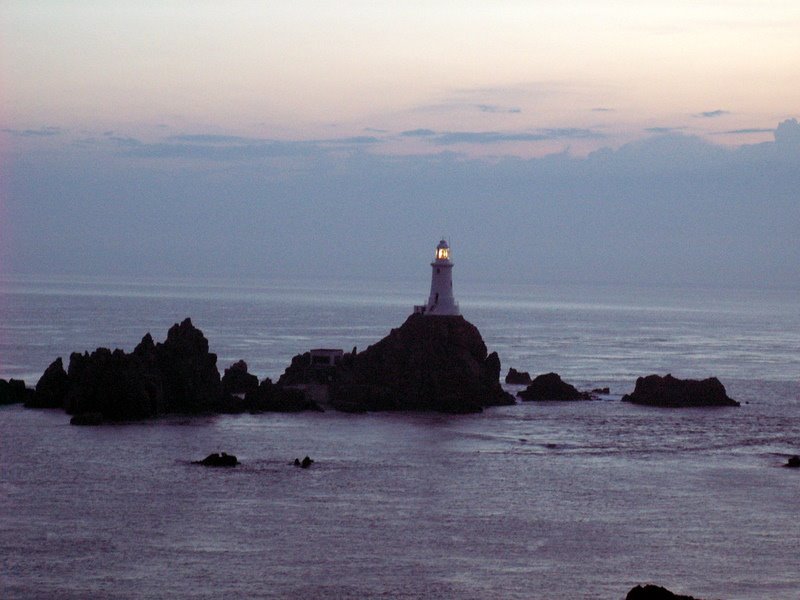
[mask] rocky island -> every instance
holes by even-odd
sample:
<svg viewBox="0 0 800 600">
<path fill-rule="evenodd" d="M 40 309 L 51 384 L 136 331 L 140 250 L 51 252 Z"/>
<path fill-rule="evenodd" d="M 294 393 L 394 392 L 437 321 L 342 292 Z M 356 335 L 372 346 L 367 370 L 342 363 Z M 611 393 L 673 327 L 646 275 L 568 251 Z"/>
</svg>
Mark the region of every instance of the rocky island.
<svg viewBox="0 0 800 600">
<path fill-rule="evenodd" d="M 622 401 L 650 406 L 683 408 L 688 407 L 739 407 L 740 403 L 728 397 L 725 388 L 717 378 L 713 377 L 702 380 L 678 379 L 669 374 L 664 377 L 653 375 L 638 378 L 633 393 L 622 397 Z"/>
<path fill-rule="evenodd" d="M 335 366 L 320 367 L 313 364 L 310 353 L 295 356 L 290 366 L 278 381 L 278 386 L 325 386 L 331 407 L 351 412 L 397 410 L 418 410 L 451 413 L 479 412 L 483 407 L 513 404 L 515 399 L 500 386 L 500 360 L 495 352 L 489 353 L 477 328 L 461 316 L 433 316 L 412 313 L 401 327 L 394 329 L 384 338 L 362 352 L 345 354 Z"/>
</svg>

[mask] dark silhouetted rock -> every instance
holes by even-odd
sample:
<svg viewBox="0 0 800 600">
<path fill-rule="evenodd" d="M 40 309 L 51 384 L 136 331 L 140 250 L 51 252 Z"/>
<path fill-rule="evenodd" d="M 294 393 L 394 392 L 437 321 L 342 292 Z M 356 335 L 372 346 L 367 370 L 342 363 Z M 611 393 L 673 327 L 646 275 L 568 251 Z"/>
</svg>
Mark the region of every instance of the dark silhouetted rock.
<svg viewBox="0 0 800 600">
<path fill-rule="evenodd" d="M 87 413 L 99 413 L 108 421 L 140 420 L 159 414 L 153 391 L 148 385 L 149 379 L 157 379 L 157 373 L 148 376 L 145 365 L 134 355 L 129 355 L 119 349 L 112 351 L 106 348 L 99 348 L 91 353 L 73 353 L 70 358 L 69 373 L 70 384 L 65 407 L 68 413 L 78 416 Z"/>
<path fill-rule="evenodd" d="M 787 462 L 784 466 L 790 468 L 800 468 L 800 456 L 796 455 L 794 455 L 789 458 Z"/>
<path fill-rule="evenodd" d="M 169 412 L 184 413 L 210 412 L 221 398 L 221 386 L 219 373 L 216 366 L 217 355 L 209 352 L 209 344 L 202 332 L 193 325 L 190 319 L 186 318 L 182 323 L 173 325 L 169 330 L 166 341 L 155 345 L 155 357 L 161 376 L 164 396 L 167 401 Z"/>
<path fill-rule="evenodd" d="M 259 385 L 258 377 L 249 373 L 247 363 L 243 360 L 239 360 L 224 371 L 221 381 L 222 390 L 224 394 L 246 394 L 257 389 Z"/>
<path fill-rule="evenodd" d="M 610 388 L 608 387 L 605 387 L 601 388 L 596 388 L 592 390 L 591 391 L 592 394 L 596 394 L 609 395 L 610 393 Z"/>
<path fill-rule="evenodd" d="M 39 407 L 53 406 L 64 407 L 68 413 L 78 416 L 90 413 L 99 413 L 105 421 L 120 421 L 144 419 L 167 413 L 182 413 L 187 414 L 213 412 L 221 405 L 223 396 L 219 374 L 216 367 L 216 355 L 208 352 L 208 342 L 199 329 L 195 328 L 188 318 L 170 328 L 165 342 L 155 344 L 150 334 L 146 334 L 130 355 L 119 349 L 98 348 L 94 352 L 74 353 L 70 356 L 69 370 L 65 373 L 60 358 L 48 367 L 39 382 L 32 406 Z"/>
<path fill-rule="evenodd" d="M 522 400 L 529 401 L 557 401 L 590 400 L 591 396 L 587 393 L 578 391 L 574 386 L 562 381 L 559 375 L 555 373 L 547 373 L 536 377 L 526 389 L 521 391 L 517 394 Z"/>
<path fill-rule="evenodd" d="M 294 466 L 299 467 L 305 469 L 309 468 L 314 462 L 309 456 L 305 456 L 303 460 L 296 458 L 294 461 Z"/>
<path fill-rule="evenodd" d="M 233 455 L 229 455 L 224 452 L 220 453 L 214 453 L 209 455 L 201 461 L 195 461 L 195 464 L 212 467 L 234 467 L 239 464 L 237 457 Z"/>
<path fill-rule="evenodd" d="M 700 600 L 690 596 L 675 594 L 665 588 L 654 585 L 647 585 L 643 586 L 637 585 L 628 592 L 625 600 Z"/>
<path fill-rule="evenodd" d="M 632 394 L 623 396 L 622 401 L 645 405 L 663 407 L 708 407 L 741 406 L 738 402 L 728 397 L 725 389 L 718 379 L 714 377 L 702 380 L 683 380 L 675 378 L 669 374 L 664 377 L 653 375 L 638 378 Z"/>
<path fill-rule="evenodd" d="M 512 385 L 529 385 L 532 381 L 530 376 L 528 372 L 522 371 L 518 371 L 513 367 L 509 369 L 509 370 L 505 378 L 505 383 Z"/>
<path fill-rule="evenodd" d="M 514 399 L 500 388 L 500 362 L 496 353 L 489 354 L 477 328 L 460 316 L 427 316 L 412 314 L 400 328 L 393 330 L 384 338 L 360 353 L 346 355 L 329 376 L 330 401 L 334 408 L 350 412 L 390 410 L 418 410 L 457 413 L 477 412 L 488 406 L 514 404 Z M 293 364 L 278 382 L 293 381 L 295 374 L 292 370 L 302 359 L 295 357 Z"/>
<path fill-rule="evenodd" d="M 69 389 L 70 383 L 68 376 L 64 369 L 61 356 L 51 363 L 47 368 L 37 383 L 35 395 L 25 405 L 32 408 L 64 408 L 67 393 Z"/>
<path fill-rule="evenodd" d="M 73 416 L 70 421 L 70 425 L 83 426 L 94 426 L 101 425 L 104 420 L 102 414 L 97 412 L 90 412 Z"/>
<path fill-rule="evenodd" d="M 29 403 L 34 401 L 35 391 L 27 388 L 24 381 L 11 378 L 7 381 L 0 378 L 0 405 L 4 405 L 22 403 Z"/>
</svg>

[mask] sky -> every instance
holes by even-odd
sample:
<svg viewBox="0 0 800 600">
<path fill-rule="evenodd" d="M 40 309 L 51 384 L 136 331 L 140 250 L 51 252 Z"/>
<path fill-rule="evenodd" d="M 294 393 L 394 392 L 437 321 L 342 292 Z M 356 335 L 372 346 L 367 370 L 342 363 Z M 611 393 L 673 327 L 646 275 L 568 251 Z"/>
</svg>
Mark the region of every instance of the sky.
<svg viewBox="0 0 800 600">
<path fill-rule="evenodd" d="M 800 287 L 800 18 L 797 1 L 670 1 L 638 0 L 333 2 L 6 0 L 0 5 L 0 275 L 275 278 L 424 278 L 438 238 L 450 238 L 458 278 L 504 282 L 585 282 Z"/>
</svg>

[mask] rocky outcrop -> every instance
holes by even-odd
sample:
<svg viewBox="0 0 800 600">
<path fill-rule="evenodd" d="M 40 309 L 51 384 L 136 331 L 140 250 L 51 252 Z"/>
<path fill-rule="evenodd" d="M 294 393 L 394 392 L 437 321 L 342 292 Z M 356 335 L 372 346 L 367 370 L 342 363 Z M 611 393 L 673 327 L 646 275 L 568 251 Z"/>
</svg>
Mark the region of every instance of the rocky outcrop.
<svg viewBox="0 0 800 600">
<path fill-rule="evenodd" d="M 532 381 L 529 373 L 525 371 L 518 371 L 513 367 L 509 369 L 509 370 L 505 378 L 505 383 L 511 385 L 530 385 Z"/>
<path fill-rule="evenodd" d="M 663 407 L 713 407 L 740 406 L 739 402 L 728 397 L 725 388 L 717 378 L 713 377 L 702 380 L 682 379 L 674 378 L 669 374 L 664 377 L 653 375 L 638 378 L 632 394 L 623 396 L 622 401 L 645 405 Z"/>
<path fill-rule="evenodd" d="M 690 596 L 676 594 L 663 587 L 648 584 L 644 586 L 638 585 L 631 589 L 626 596 L 626 600 L 700 600 Z"/>
<path fill-rule="evenodd" d="M 259 387 L 258 377 L 249 373 L 247 363 L 243 360 L 239 360 L 225 370 L 221 380 L 222 390 L 224 394 L 246 394 L 255 390 Z"/>
<path fill-rule="evenodd" d="M 784 466 L 788 468 L 800 468 L 800 455 L 795 455 L 788 458 L 787 462 Z"/>
<path fill-rule="evenodd" d="M 351 412 L 393 410 L 417 410 L 456 413 L 477 412 L 488 406 L 514 403 L 513 397 L 503 391 L 499 381 L 501 364 L 496 353 L 489 353 L 477 328 L 460 316 L 426 316 L 415 314 L 409 317 L 401 327 L 394 329 L 383 339 L 361 352 L 346 354 L 336 366 L 315 371 L 302 355 L 295 357 L 291 365 L 280 379 L 279 384 L 327 383 L 329 389 L 331 405 L 336 409 Z"/>
<path fill-rule="evenodd" d="M 537 376 L 526 389 L 519 392 L 517 396 L 523 400 L 528 401 L 558 401 L 591 400 L 591 395 L 585 392 L 578 391 L 574 386 L 562 381 L 559 375 L 553 372 Z"/>
<path fill-rule="evenodd" d="M 193 463 L 211 467 L 234 467 L 240 464 L 236 456 L 234 455 L 229 455 L 224 452 L 220 453 L 213 453 L 209 455 L 201 461 L 196 461 Z"/>
<path fill-rule="evenodd" d="M 29 403 L 34 399 L 35 391 L 26 388 L 24 380 L 11 379 L 9 380 L 0 379 L 0 405 L 4 405 L 22 403 Z"/>
<path fill-rule="evenodd" d="M 49 365 L 37 383 L 35 394 L 26 403 L 26 407 L 37 408 L 64 408 L 66 397 L 69 387 L 69 381 L 66 373 L 64 369 L 62 359 L 59 357 Z"/>
</svg>

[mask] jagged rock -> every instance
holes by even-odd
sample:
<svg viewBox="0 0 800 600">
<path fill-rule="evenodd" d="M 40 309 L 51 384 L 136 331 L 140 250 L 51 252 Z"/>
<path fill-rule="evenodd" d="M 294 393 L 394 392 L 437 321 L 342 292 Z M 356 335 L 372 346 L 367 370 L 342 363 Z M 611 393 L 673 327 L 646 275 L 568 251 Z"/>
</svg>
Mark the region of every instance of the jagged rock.
<svg viewBox="0 0 800 600">
<path fill-rule="evenodd" d="M 225 370 L 221 380 L 222 390 L 224 394 L 245 394 L 258 388 L 259 382 L 256 376 L 249 373 L 247 363 L 243 360 L 239 360 Z"/>
<path fill-rule="evenodd" d="M 234 467 L 239 464 L 237 457 L 234 455 L 229 455 L 224 452 L 220 453 L 213 453 L 209 455 L 201 461 L 196 461 L 193 463 L 211 467 Z"/>
<path fill-rule="evenodd" d="M 68 413 L 78 416 L 86 413 L 99 413 L 106 419 L 112 421 L 137 420 L 154 416 L 159 413 L 156 401 L 156 390 L 147 383 L 156 378 L 156 374 L 148 374 L 145 366 L 137 355 L 129 355 L 119 349 L 112 351 L 106 348 L 99 348 L 91 353 L 73 353 L 70 358 L 69 373 L 70 386 L 66 399 L 66 409 Z"/>
<path fill-rule="evenodd" d="M 94 426 L 101 425 L 104 421 L 102 413 L 94 412 L 90 412 L 73 416 L 70 421 L 70 425 L 83 426 Z"/>
<path fill-rule="evenodd" d="M 167 401 L 170 412 L 191 413 L 210 411 L 218 402 L 221 396 L 220 376 L 216 366 L 217 355 L 209 352 L 209 344 L 202 332 L 193 325 L 190 319 L 186 318 L 182 323 L 173 325 L 169 330 L 166 341 L 155 345 L 155 355 L 161 376 L 164 396 Z"/>
<path fill-rule="evenodd" d="M 4 405 L 20 403 L 28 403 L 34 400 L 35 392 L 33 390 L 26 388 L 24 380 L 12 379 L 8 380 L 0 379 L 0 405 Z"/>
<path fill-rule="evenodd" d="M 295 458 L 294 462 L 294 466 L 299 467 L 305 469 L 309 468 L 315 461 L 308 456 L 305 456 L 303 460 Z"/>
<path fill-rule="evenodd" d="M 590 394 L 578 391 L 574 386 L 562 381 L 559 375 L 555 373 L 548 373 L 537 376 L 526 389 L 521 391 L 517 394 L 522 400 L 529 401 L 556 401 L 591 400 Z"/>
<path fill-rule="evenodd" d="M 794 455 L 789 458 L 784 466 L 790 468 L 800 468 L 800 456 L 796 455 Z"/>
<path fill-rule="evenodd" d="M 644 585 L 646 586 L 637 585 L 628 592 L 625 600 L 700 600 L 690 596 L 676 594 L 663 587 L 652 585 Z"/>
<path fill-rule="evenodd" d="M 669 374 L 664 377 L 653 375 L 638 377 L 633 394 L 623 396 L 622 401 L 646 405 L 664 407 L 704 407 L 741 406 L 738 402 L 728 397 L 725 388 L 717 378 L 713 377 L 702 380 L 683 380 L 675 378 Z"/>
<path fill-rule="evenodd" d="M 245 410 L 252 412 L 283 412 L 322 411 L 321 407 L 307 397 L 302 390 L 284 387 L 273 384 L 271 379 L 267 378 L 255 389 L 246 394 L 242 405 Z"/>
<path fill-rule="evenodd" d="M 70 383 L 68 376 L 64 369 L 61 357 L 59 357 L 49 365 L 37 383 L 35 395 L 26 402 L 26 406 L 33 408 L 63 408 L 65 403 L 66 398 Z"/>
<path fill-rule="evenodd" d="M 501 365 L 496 353 L 489 354 L 477 328 L 460 316 L 425 316 L 413 313 L 400 328 L 393 330 L 384 338 L 360 353 L 346 355 L 331 375 L 330 392 L 332 406 L 352 413 L 367 410 L 429 410 L 450 413 L 477 412 L 488 406 L 513 404 L 515 399 L 501 389 L 499 378 Z"/>
<path fill-rule="evenodd" d="M 529 373 L 525 371 L 518 371 L 513 367 L 509 369 L 509 370 L 505 378 L 505 383 L 511 385 L 530 385 L 531 381 L 532 381 Z"/>
<path fill-rule="evenodd" d="M 64 407 L 68 413 L 78 416 L 90 413 L 99 413 L 103 420 L 115 421 L 136 420 L 167 413 L 192 413 L 209 412 L 218 408 L 223 397 L 215 354 L 208 352 L 208 342 L 199 329 L 195 328 L 188 318 L 170 328 L 165 342 L 155 344 L 150 333 L 146 334 L 130 355 L 118 349 L 99 348 L 92 352 L 76 353 L 71 354 L 68 372 L 64 372 L 60 357 L 50 365 L 38 383 L 34 401 L 29 404 L 36 407 L 55 406 Z"/>
</svg>

